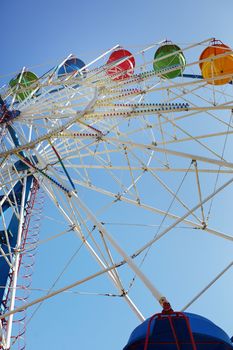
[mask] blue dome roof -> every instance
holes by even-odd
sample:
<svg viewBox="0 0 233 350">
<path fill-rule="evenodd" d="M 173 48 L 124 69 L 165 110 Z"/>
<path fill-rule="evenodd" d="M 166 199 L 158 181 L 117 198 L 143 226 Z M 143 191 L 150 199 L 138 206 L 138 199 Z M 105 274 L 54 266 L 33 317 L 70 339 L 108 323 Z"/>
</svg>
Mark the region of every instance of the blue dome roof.
<svg viewBox="0 0 233 350">
<path fill-rule="evenodd" d="M 58 74 L 58 78 L 59 77 L 69 74 L 74 73 L 78 71 L 84 67 L 85 67 L 85 63 L 82 60 L 75 57 L 70 57 L 72 58 L 67 59 L 64 64 L 60 67 L 57 74 Z M 83 73 L 85 72 L 83 69 Z"/>
<path fill-rule="evenodd" d="M 233 344 L 227 334 L 220 328 L 208 319 L 198 315 L 190 313 L 184 313 L 182 314 L 188 317 L 193 336 L 198 349 L 216 349 L 221 350 L 226 349 L 233 350 Z M 162 319 L 154 318 L 150 326 L 150 339 L 154 338 L 153 343 L 154 345 L 157 341 L 156 350 L 165 349 L 165 345 L 161 343 L 169 342 L 169 346 L 166 345 L 166 349 L 177 349 L 176 345 L 170 346 L 174 338 L 172 335 L 169 321 L 165 322 L 167 315 L 163 315 Z M 148 325 L 151 319 L 149 318 L 137 327 L 132 333 L 127 344 L 123 350 L 131 350 L 129 349 L 139 350 L 144 349 L 144 344 L 148 329 Z M 184 324 L 177 317 L 178 322 L 175 323 L 176 319 L 175 312 L 172 316 L 174 316 L 174 323 L 176 330 L 178 339 L 185 343 L 190 337 L 186 328 L 186 334 L 185 336 Z M 212 347 L 207 347 L 207 342 L 210 346 L 213 341 Z M 147 349 L 154 349 L 151 346 Z M 190 350 L 190 343 L 188 348 Z M 200 346 L 201 342 L 203 346 Z"/>
</svg>

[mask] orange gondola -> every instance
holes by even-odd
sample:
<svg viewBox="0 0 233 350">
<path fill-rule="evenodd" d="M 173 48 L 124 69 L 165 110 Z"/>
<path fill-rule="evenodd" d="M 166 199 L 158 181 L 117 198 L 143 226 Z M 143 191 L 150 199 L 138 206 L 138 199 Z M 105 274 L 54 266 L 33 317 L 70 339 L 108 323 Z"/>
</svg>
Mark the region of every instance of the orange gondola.
<svg viewBox="0 0 233 350">
<path fill-rule="evenodd" d="M 200 61 L 208 59 L 208 61 L 204 61 L 199 64 L 200 68 L 202 72 L 203 78 L 207 80 L 207 83 L 217 85 L 223 85 L 228 83 L 232 80 L 233 74 L 233 56 L 231 52 L 231 48 L 224 44 L 219 40 L 213 39 L 210 44 L 201 54 L 199 59 Z M 229 52 L 229 54 L 225 53 Z"/>
</svg>

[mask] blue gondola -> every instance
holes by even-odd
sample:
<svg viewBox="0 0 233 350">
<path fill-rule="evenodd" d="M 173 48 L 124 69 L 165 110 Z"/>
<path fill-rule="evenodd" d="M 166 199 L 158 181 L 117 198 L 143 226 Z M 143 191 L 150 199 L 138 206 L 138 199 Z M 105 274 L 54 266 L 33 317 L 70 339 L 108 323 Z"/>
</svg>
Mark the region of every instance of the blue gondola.
<svg viewBox="0 0 233 350">
<path fill-rule="evenodd" d="M 123 350 L 233 350 L 233 344 L 231 340 L 225 332 L 211 321 L 201 316 L 190 313 L 173 312 L 168 314 L 161 313 L 153 316 L 145 321 L 134 330 L 131 335 L 127 344 Z"/>
<path fill-rule="evenodd" d="M 81 70 L 84 66 L 85 68 L 85 63 L 80 59 L 77 58 L 73 56 L 72 57 L 66 60 L 64 64 L 60 67 L 57 74 L 59 78 L 74 74 L 78 72 L 79 75 L 85 76 L 86 74 L 86 73 L 85 69 Z M 78 71 L 82 70 L 81 71 L 81 72 Z"/>
</svg>

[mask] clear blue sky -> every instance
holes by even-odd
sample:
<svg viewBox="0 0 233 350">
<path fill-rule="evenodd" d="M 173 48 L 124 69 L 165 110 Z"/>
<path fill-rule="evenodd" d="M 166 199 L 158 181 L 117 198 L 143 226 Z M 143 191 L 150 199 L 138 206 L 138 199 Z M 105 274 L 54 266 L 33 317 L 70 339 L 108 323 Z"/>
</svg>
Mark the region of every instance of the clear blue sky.
<svg viewBox="0 0 233 350">
<path fill-rule="evenodd" d="M 128 49 L 156 42 L 166 38 L 178 43 L 197 42 L 210 37 L 216 37 L 233 47 L 232 22 L 233 4 L 232 0 L 224 0 L 220 2 L 216 0 L 175 0 L 171 1 L 157 0 L 119 0 L 115 1 L 99 0 L 86 1 L 68 0 L 25 0 L 15 1 L 1 0 L 1 52 L 0 77 L 2 84 L 11 78 L 13 72 L 19 71 L 23 66 L 30 67 L 36 72 L 36 65 L 43 65 L 38 70 L 54 65 L 71 53 L 75 54 L 87 63 L 101 53 L 118 43 Z M 81 296 L 65 294 L 45 303 L 32 320 L 28 328 L 27 342 L 28 350 L 51 349 L 61 350 L 72 349 L 120 350 L 125 343 L 131 330 L 138 324 L 138 320 L 130 312 L 120 298 L 95 297 L 86 295 Z M 65 239 L 51 245 L 44 246 L 38 256 L 35 271 L 34 287 L 49 288 L 50 281 L 47 285 L 43 277 L 46 273 L 52 282 L 61 270 L 62 266 L 75 250 L 73 246 L 77 240 L 69 234 Z M 203 310 L 229 332 L 233 334 L 232 321 L 226 305 L 232 310 L 232 285 L 227 284 L 227 288 L 218 300 L 218 290 L 213 288 L 214 305 L 205 307 L 208 297 L 204 297 L 191 311 L 203 314 Z M 81 258 L 77 259 L 72 269 L 68 270 L 67 278 L 60 282 L 59 287 L 80 278 L 80 273 L 75 274 L 84 260 L 91 265 L 91 259 L 85 260 L 85 252 Z M 148 316 L 153 313 L 153 300 L 149 301 L 150 294 L 140 295 Z M 215 245 L 216 252 L 215 271 L 220 271 L 230 258 L 219 256 L 225 263 L 218 265 L 218 251 Z M 50 227 L 42 225 L 42 239 L 49 233 L 53 233 L 53 225 L 50 221 Z M 190 253 L 190 259 L 196 259 L 199 246 L 195 241 Z M 107 290 L 110 284 L 100 277 L 100 291 Z M 184 270 L 181 263 L 180 279 L 185 283 L 186 274 L 193 273 Z M 178 296 L 177 305 L 184 305 L 182 291 Z M 171 270 L 171 278 L 176 289 L 175 272 Z M 92 287 L 91 283 L 79 291 L 89 291 Z M 210 273 L 206 275 L 206 283 L 215 275 Z M 88 273 L 89 269 L 82 265 L 82 274 Z M 63 251 L 62 246 L 68 245 L 68 250 Z M 192 281 L 189 275 L 187 284 Z M 194 288 L 193 295 L 199 290 Z M 168 288 L 164 281 L 164 289 Z M 38 292 L 34 297 L 42 295 Z M 169 263 L 164 259 L 165 266 Z M 93 262 L 93 271 L 96 266 Z M 61 264 L 56 259 L 61 259 Z"/>
</svg>

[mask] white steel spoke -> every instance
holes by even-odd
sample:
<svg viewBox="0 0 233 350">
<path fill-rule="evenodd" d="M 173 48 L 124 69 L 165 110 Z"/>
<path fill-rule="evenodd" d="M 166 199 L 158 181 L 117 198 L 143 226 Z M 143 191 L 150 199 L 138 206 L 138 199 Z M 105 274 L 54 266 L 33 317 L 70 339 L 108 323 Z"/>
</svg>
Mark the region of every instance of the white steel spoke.
<svg viewBox="0 0 233 350">
<path fill-rule="evenodd" d="M 181 309 L 181 311 L 185 311 L 188 308 L 204 294 L 217 280 L 221 278 L 224 274 L 225 273 L 233 266 L 233 261 L 231 261 L 214 279 L 204 288 L 188 303 Z"/>
<path fill-rule="evenodd" d="M 75 221 L 73 222 L 70 217 L 65 211 L 62 207 L 53 196 L 52 192 L 48 191 L 48 187 L 44 187 L 44 189 L 50 197 L 54 200 L 56 205 L 61 212 L 64 216 L 67 221 L 73 226 L 75 231 L 76 231 L 87 248 L 102 268 L 104 269 L 108 268 L 106 266 L 95 251 L 88 241 L 82 238 L 82 234 L 80 235 L 80 232 L 79 223 Z M 141 320 L 145 320 L 141 313 L 136 307 L 135 305 L 127 295 L 123 295 L 124 298 L 130 307 Z M 109 272 L 107 271 L 110 278 L 113 282 L 119 291 L 122 292 L 121 288 L 118 284 L 116 280 L 114 275 L 113 275 L 110 270 Z"/>
</svg>

